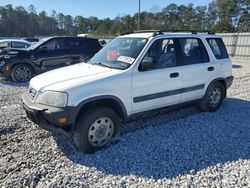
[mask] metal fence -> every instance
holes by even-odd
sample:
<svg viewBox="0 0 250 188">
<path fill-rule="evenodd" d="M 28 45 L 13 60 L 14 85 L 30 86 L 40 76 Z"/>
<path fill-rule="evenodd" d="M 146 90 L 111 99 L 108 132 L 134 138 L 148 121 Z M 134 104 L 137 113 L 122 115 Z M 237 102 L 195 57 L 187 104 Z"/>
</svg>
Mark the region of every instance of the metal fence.
<svg viewBox="0 0 250 188">
<path fill-rule="evenodd" d="M 250 57 L 250 33 L 222 33 L 218 34 L 221 35 L 226 46 L 229 54 L 231 55 L 229 56 L 238 57 L 246 58 Z"/>
</svg>

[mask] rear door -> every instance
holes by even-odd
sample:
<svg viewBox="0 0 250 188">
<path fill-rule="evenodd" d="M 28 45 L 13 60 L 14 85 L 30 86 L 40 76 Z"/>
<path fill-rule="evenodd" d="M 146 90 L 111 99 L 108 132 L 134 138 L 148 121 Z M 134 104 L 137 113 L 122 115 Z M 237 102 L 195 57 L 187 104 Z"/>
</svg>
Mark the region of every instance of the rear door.
<svg viewBox="0 0 250 188">
<path fill-rule="evenodd" d="M 208 38 L 205 40 L 207 40 L 210 50 L 211 48 L 212 53 L 210 53 L 214 55 L 214 64 L 219 65 L 220 65 L 221 68 L 216 70 L 216 76 L 219 77 L 227 77 L 232 76 L 232 64 L 228 54 L 227 50 L 223 41 L 221 38 Z"/>
<path fill-rule="evenodd" d="M 201 98 L 204 96 L 206 89 L 207 84 L 208 86 L 209 80 L 209 79 L 214 73 L 218 68 L 209 57 L 206 49 L 201 39 L 199 38 L 180 38 L 179 40 L 181 48 L 181 52 L 182 68 L 183 76 L 182 85 L 183 89 L 181 97 L 181 102 L 184 102 Z"/>
<path fill-rule="evenodd" d="M 75 63 L 79 62 L 79 60 L 87 61 L 93 57 L 102 47 L 97 39 L 85 38 L 81 37 L 77 37 L 75 38 L 71 38 L 67 39 L 67 46 L 66 44 L 68 54 L 71 60 L 71 63 Z"/>
<path fill-rule="evenodd" d="M 66 39 L 65 47 L 66 55 L 68 60 L 67 63 L 68 65 L 71 64 L 79 63 L 81 59 L 84 59 L 86 51 L 86 49 L 87 45 L 85 40 L 79 37 L 74 37 L 76 38 L 71 37 Z"/>
</svg>

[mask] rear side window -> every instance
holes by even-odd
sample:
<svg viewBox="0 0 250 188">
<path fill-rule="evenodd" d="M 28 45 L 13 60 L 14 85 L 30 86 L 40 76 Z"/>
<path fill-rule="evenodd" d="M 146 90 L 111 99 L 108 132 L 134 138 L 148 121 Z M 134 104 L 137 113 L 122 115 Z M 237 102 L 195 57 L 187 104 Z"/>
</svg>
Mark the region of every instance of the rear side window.
<svg viewBox="0 0 250 188">
<path fill-rule="evenodd" d="M 93 49 L 101 48 L 99 47 L 101 46 L 98 40 L 96 39 L 86 39 L 87 47 Z"/>
<path fill-rule="evenodd" d="M 229 58 L 229 56 L 225 46 L 221 38 L 208 38 L 207 41 L 214 54 L 217 59 L 224 59 Z"/>
<path fill-rule="evenodd" d="M 209 62 L 209 59 L 208 54 L 201 40 L 197 38 L 181 38 L 183 39 L 179 39 L 181 48 L 182 56 L 182 61 L 183 65 L 187 65 L 203 63 Z"/>
<path fill-rule="evenodd" d="M 83 40 L 76 38 L 69 38 L 65 41 L 67 41 L 67 43 L 66 47 L 69 49 L 82 49 L 87 47 L 86 41 L 84 40 Z"/>
</svg>

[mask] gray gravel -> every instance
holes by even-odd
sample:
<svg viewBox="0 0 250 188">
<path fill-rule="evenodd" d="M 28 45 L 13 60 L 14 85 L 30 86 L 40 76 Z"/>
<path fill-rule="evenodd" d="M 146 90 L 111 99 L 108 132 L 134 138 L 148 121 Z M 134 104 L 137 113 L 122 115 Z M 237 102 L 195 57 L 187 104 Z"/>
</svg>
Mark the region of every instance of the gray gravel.
<svg viewBox="0 0 250 188">
<path fill-rule="evenodd" d="M 0 187 L 228 187 L 250 187 L 250 61 L 235 64 L 233 70 L 236 78 L 228 93 L 228 98 L 221 109 L 215 113 L 201 113 L 194 107 L 183 109 L 179 111 L 147 115 L 123 125 L 122 132 L 118 143 L 93 155 L 87 155 L 76 151 L 71 139 L 59 134 L 53 134 L 39 128 L 28 120 L 21 106 L 20 94 L 25 90 L 26 86 L 4 81 L 0 81 Z"/>
</svg>

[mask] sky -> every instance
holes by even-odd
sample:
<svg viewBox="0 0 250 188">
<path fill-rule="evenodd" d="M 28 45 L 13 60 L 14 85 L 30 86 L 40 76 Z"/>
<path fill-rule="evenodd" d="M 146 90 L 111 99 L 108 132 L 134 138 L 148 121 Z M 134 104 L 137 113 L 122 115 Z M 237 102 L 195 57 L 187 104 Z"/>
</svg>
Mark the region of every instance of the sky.
<svg viewBox="0 0 250 188">
<path fill-rule="evenodd" d="M 49 14 L 53 9 L 57 12 L 61 12 L 65 14 L 68 14 L 72 16 L 80 15 L 86 17 L 95 16 L 101 19 L 109 17 L 111 19 L 117 16 L 123 16 L 128 14 L 132 15 L 138 11 L 138 0 L 0 0 L 0 6 L 4 6 L 11 3 L 14 7 L 18 6 L 22 6 L 26 8 L 32 3 L 36 8 L 37 12 L 45 10 Z M 177 0 L 173 1 L 165 0 L 141 0 L 141 10 L 146 11 L 155 12 L 160 11 L 167 5 L 171 3 L 182 4 L 187 4 L 192 3 L 196 6 L 201 5 L 207 5 L 213 0 Z"/>
</svg>

